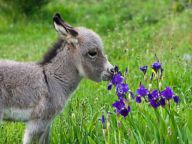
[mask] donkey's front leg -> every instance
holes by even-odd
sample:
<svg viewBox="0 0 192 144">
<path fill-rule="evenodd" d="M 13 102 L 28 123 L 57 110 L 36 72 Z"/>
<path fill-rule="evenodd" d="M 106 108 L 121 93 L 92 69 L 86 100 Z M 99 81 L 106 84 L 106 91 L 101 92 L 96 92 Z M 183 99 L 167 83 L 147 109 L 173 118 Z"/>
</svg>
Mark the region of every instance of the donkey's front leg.
<svg viewBox="0 0 192 144">
<path fill-rule="evenodd" d="M 0 125 L 1 123 L 1 122 L 3 118 L 3 110 L 0 109 Z"/>
<path fill-rule="evenodd" d="M 50 125 L 48 125 L 45 131 L 40 137 L 39 144 L 49 144 L 50 142 Z"/>
<path fill-rule="evenodd" d="M 40 144 L 44 144 L 45 142 L 45 140 L 44 139 L 46 130 L 48 127 L 49 122 L 48 121 L 40 120 L 32 120 L 28 122 L 27 121 L 26 128 L 23 140 L 23 144 L 30 144 L 32 142 L 33 144 L 35 143 Z"/>
<path fill-rule="evenodd" d="M 50 143 L 50 132 L 51 126 L 49 125 L 46 131 L 45 136 L 45 143 L 48 144 Z"/>
</svg>

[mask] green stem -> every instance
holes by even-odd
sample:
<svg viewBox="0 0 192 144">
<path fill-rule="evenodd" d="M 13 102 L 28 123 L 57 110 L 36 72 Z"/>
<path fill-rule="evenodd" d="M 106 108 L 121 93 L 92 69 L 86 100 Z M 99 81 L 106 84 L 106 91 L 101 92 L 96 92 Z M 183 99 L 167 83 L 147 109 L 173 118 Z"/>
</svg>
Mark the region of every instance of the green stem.
<svg viewBox="0 0 192 144">
<path fill-rule="evenodd" d="M 121 133 L 120 128 L 120 121 L 118 115 L 116 115 L 117 121 L 118 134 L 118 136 L 119 142 L 117 143 L 121 144 L 121 135 L 120 131 Z"/>
<path fill-rule="evenodd" d="M 119 129 L 118 131 L 119 143 L 120 144 L 121 144 L 121 131 Z"/>
<path fill-rule="evenodd" d="M 172 131 L 174 133 L 174 137 L 176 137 L 170 142 L 175 143 L 177 143 L 177 139 L 178 133 L 176 124 L 174 115 L 169 106 L 168 110 L 166 107 L 166 111 L 169 116 L 170 121 L 171 121 L 173 126 Z M 170 139 L 171 141 L 171 136 Z"/>
<path fill-rule="evenodd" d="M 157 89 L 160 91 L 159 86 L 159 81 L 157 77 L 156 80 Z"/>
<path fill-rule="evenodd" d="M 102 129 L 104 139 L 105 143 L 106 144 L 107 144 L 106 135 L 106 129 Z"/>
<path fill-rule="evenodd" d="M 108 144 L 110 144 L 110 129 L 108 127 Z"/>
</svg>

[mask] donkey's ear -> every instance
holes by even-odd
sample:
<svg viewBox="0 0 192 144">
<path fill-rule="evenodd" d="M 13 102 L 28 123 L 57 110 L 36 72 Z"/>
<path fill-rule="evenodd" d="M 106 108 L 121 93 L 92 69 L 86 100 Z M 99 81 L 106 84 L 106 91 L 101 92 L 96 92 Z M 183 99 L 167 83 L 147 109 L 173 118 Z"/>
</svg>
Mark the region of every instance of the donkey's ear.
<svg viewBox="0 0 192 144">
<path fill-rule="evenodd" d="M 64 21 L 61 17 L 59 13 L 56 13 L 53 18 L 53 22 L 56 30 L 62 35 L 67 36 L 67 35 L 71 35 L 75 37 L 79 34 L 78 33 L 73 27 L 66 23 Z"/>
</svg>

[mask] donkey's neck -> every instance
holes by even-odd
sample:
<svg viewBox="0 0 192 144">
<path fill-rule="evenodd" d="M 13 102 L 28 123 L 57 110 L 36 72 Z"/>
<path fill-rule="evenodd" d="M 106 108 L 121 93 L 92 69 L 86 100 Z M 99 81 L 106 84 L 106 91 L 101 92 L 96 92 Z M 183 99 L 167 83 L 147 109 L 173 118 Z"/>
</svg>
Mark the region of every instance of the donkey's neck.
<svg viewBox="0 0 192 144">
<path fill-rule="evenodd" d="M 55 82 L 53 83 L 57 83 L 58 87 L 59 85 L 62 90 L 63 95 L 64 94 L 66 98 L 75 90 L 79 83 L 81 79 L 75 65 L 73 64 L 71 56 L 69 53 L 69 50 L 65 47 L 66 48 L 61 49 L 63 48 L 60 49 L 61 51 L 57 53 L 57 54 L 52 60 L 52 61 L 44 66 L 45 71 L 48 77 L 48 78 L 53 79 L 51 80 Z"/>
</svg>

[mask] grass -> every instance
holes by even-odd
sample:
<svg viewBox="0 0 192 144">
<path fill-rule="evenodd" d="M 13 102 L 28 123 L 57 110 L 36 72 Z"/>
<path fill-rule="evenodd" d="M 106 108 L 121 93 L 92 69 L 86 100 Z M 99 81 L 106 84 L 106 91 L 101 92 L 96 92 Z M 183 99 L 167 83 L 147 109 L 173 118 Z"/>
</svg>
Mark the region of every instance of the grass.
<svg viewBox="0 0 192 144">
<path fill-rule="evenodd" d="M 155 143 L 192 143 L 192 76 L 192 60 L 185 59 L 184 54 L 192 55 L 192 23 L 191 19 L 192 15 L 192 11 L 189 6 L 180 10 L 178 7 L 184 5 L 184 1 L 179 1 L 173 2 L 169 0 L 160 0 L 156 1 L 150 0 L 143 1 L 139 0 L 131 1 L 118 1 L 113 0 L 95 1 L 88 0 L 82 1 L 79 0 L 75 1 L 56 0 L 46 5 L 30 16 L 24 16 L 16 11 L 12 11 L 6 4 L 0 4 L 0 13 L 0 59 L 9 59 L 21 61 L 36 61 L 40 60 L 43 54 L 52 43 L 58 38 L 52 24 L 52 16 L 56 11 L 60 11 L 66 21 L 75 26 L 84 26 L 92 29 L 101 35 L 104 42 L 105 50 L 108 55 L 109 60 L 114 64 L 118 64 L 123 71 L 128 66 L 129 72 L 127 81 L 131 90 L 136 90 L 142 77 L 141 73 L 138 71 L 138 67 L 145 64 L 150 65 L 155 59 L 155 53 L 161 61 L 165 70 L 164 76 L 163 87 L 170 85 L 174 89 L 175 93 L 180 96 L 181 101 L 179 106 L 171 104 L 171 114 L 168 114 L 166 110 L 162 108 L 156 111 L 145 104 L 137 105 L 133 102 L 131 105 L 131 112 L 126 119 L 121 118 L 121 127 L 117 128 L 117 118 L 113 111 L 111 104 L 117 99 L 114 91 L 110 92 L 106 90 L 107 83 L 103 82 L 98 84 L 87 80 L 83 80 L 71 99 L 68 102 L 64 109 L 63 113 L 56 117 L 52 124 L 51 139 L 51 144 L 74 143 L 88 143 L 92 144 L 99 143 L 105 143 L 102 131 L 102 125 L 98 120 L 103 113 L 105 116 L 108 111 L 113 112 L 110 116 L 110 131 L 106 136 L 107 143 L 115 144 L 128 143 Z M 5 144 L 17 144 L 22 143 L 22 136 L 24 132 L 24 123 L 16 123 L 4 122 L 0 127 L 0 143 Z"/>
</svg>

